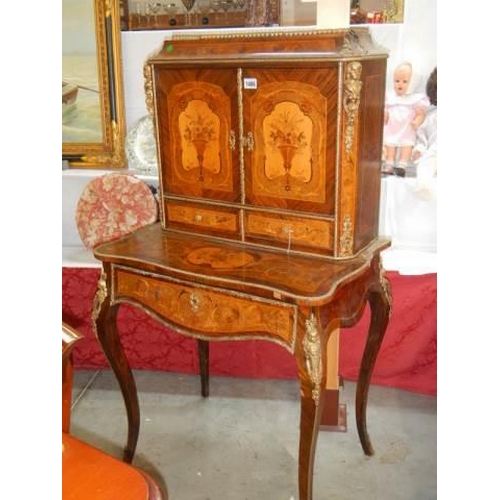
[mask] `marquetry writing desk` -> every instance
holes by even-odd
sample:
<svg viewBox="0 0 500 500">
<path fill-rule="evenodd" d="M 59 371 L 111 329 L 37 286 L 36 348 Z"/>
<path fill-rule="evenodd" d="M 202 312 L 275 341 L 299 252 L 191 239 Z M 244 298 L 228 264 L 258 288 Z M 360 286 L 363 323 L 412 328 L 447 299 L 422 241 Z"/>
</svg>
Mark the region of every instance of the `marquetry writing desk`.
<svg viewBox="0 0 500 500">
<path fill-rule="evenodd" d="M 376 239 L 360 253 L 348 259 L 334 260 L 322 257 L 294 255 L 279 251 L 165 230 L 156 222 L 116 241 L 99 245 L 94 251 L 94 256 L 102 262 L 102 272 L 95 298 L 92 316 L 100 343 L 117 378 L 125 401 L 129 427 L 124 459 L 131 463 L 135 452 L 139 431 L 139 404 L 133 375 L 120 342 L 116 319 L 120 304 L 129 303 L 141 308 L 179 333 L 198 339 L 203 395 L 208 395 L 208 341 L 227 340 L 263 339 L 275 342 L 293 354 L 297 362 L 301 399 L 298 482 L 300 500 L 311 500 L 315 449 L 328 389 L 329 361 L 334 365 L 335 349 L 330 347 L 329 340 L 339 328 L 352 326 L 359 320 L 367 301 L 371 309 L 371 321 L 359 374 L 356 396 L 356 421 L 362 447 L 367 456 L 373 453 L 366 425 L 366 406 L 370 378 L 389 318 L 391 305 L 391 290 L 380 261 L 380 252 L 389 246 L 389 240 Z"/>
</svg>

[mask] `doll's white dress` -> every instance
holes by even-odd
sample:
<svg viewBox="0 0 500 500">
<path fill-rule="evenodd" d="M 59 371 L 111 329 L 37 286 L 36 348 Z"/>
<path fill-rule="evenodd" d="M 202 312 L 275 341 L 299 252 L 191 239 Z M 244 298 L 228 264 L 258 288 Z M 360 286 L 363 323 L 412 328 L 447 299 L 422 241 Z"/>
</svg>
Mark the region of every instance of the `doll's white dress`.
<svg viewBox="0 0 500 500">
<path fill-rule="evenodd" d="M 428 110 L 424 121 L 417 131 L 416 143 L 413 149 L 414 152 L 418 151 L 420 155 L 418 159 L 414 161 L 416 169 L 416 181 L 415 194 L 426 199 L 437 197 L 437 107 L 432 105 Z"/>
<path fill-rule="evenodd" d="M 415 152 L 419 152 L 420 154 L 419 158 L 414 162 L 417 166 L 417 177 L 420 170 L 421 177 L 433 177 L 437 175 L 437 106 L 431 106 L 428 110 L 424 121 L 417 131 L 416 143 L 413 150 Z"/>
<path fill-rule="evenodd" d="M 416 115 L 416 110 L 420 108 L 426 111 L 430 104 L 428 97 L 424 94 L 420 93 L 414 93 L 401 96 L 391 91 L 386 97 L 385 110 L 388 115 L 388 121 L 384 127 L 384 145 L 394 147 L 411 146 L 415 145 L 416 139 L 416 131 L 411 124 Z"/>
</svg>

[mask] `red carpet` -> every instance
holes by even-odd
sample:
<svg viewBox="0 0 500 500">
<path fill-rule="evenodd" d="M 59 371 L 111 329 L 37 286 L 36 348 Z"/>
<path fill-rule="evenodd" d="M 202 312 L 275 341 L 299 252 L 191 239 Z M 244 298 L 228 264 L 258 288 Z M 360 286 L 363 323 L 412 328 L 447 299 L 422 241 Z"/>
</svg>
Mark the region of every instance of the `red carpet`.
<svg viewBox="0 0 500 500">
<path fill-rule="evenodd" d="M 392 314 L 372 378 L 372 384 L 387 386 L 430 395 L 437 395 L 437 274 L 403 276 L 395 272 L 388 272 L 387 276 L 392 285 L 393 299 Z M 123 346 L 133 369 L 161 370 L 182 373 L 198 373 L 198 364 L 196 340 L 182 336 L 163 326 L 143 312 L 129 305 L 122 305 L 118 315 L 118 322 Z M 294 357 L 277 344 L 264 341 L 240 341 L 236 342 L 210 342 L 210 373 L 214 375 L 234 376 L 252 378 L 296 378 L 297 372 Z M 88 369 L 109 367 L 92 330 L 91 317 L 92 304 L 100 270 L 95 268 L 63 268 L 62 287 L 63 320 L 83 333 L 87 337 L 74 348 L 74 362 L 76 368 Z M 356 380 L 368 327 L 370 314 L 368 305 L 364 315 L 356 326 L 341 331 L 340 374 L 347 380 Z"/>
</svg>

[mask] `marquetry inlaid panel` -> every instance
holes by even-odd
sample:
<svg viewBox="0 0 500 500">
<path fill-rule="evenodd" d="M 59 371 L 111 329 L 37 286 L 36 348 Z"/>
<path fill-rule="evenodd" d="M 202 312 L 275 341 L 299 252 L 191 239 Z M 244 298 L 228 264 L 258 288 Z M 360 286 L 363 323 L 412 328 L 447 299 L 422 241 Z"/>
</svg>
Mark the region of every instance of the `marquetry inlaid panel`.
<svg viewBox="0 0 500 500">
<path fill-rule="evenodd" d="M 199 229 L 206 230 L 210 232 L 225 234 L 230 233 L 235 234 L 239 231 L 238 214 L 236 210 L 216 208 L 208 205 L 179 203 L 169 201 L 165 203 L 165 210 L 168 220 L 168 224 L 170 228 L 177 228 L 186 226 L 194 230 Z"/>
<path fill-rule="evenodd" d="M 203 72 L 186 69 L 179 69 L 174 72 L 161 71 L 157 79 L 156 98 L 156 105 L 164 111 L 157 118 L 157 126 L 159 130 L 159 150 L 162 167 L 162 186 L 166 194 L 185 195 L 195 198 L 222 200 L 232 202 L 239 200 L 241 191 L 239 184 L 238 154 L 236 150 L 237 116 L 237 108 L 234 104 L 235 100 L 235 70 L 214 71 L 210 69 Z"/>
<path fill-rule="evenodd" d="M 174 85 L 170 90 L 168 101 L 169 103 L 170 129 L 179 140 L 171 142 L 171 154 L 175 160 L 172 165 L 173 173 L 172 189 L 182 189 L 186 182 L 202 183 L 206 189 L 214 189 L 224 191 L 232 191 L 232 169 L 227 167 L 230 163 L 229 155 L 230 125 L 228 121 L 230 114 L 230 103 L 228 97 L 219 86 L 205 82 L 199 82 L 193 81 Z"/>
<path fill-rule="evenodd" d="M 172 325 L 221 339 L 227 336 L 234 340 L 236 332 L 241 338 L 260 338 L 263 334 L 288 348 L 293 353 L 296 329 L 296 307 L 279 301 L 267 300 L 232 291 L 224 291 L 177 281 L 173 281 L 153 275 L 138 275 L 132 271 L 116 268 L 114 274 L 114 301 L 119 301 L 122 296 L 140 304 L 168 321 Z"/>
<path fill-rule="evenodd" d="M 313 71 L 304 69 L 288 69 L 245 69 L 242 76 L 243 80 L 244 129 L 253 134 L 255 144 L 252 151 L 245 150 L 246 180 L 246 200 L 252 204 L 333 215 L 334 210 L 334 158 L 328 155 L 336 150 L 337 135 L 327 133 L 336 128 L 337 88 L 337 74 L 335 69 L 317 68 Z M 245 88 L 245 81 L 253 81 L 256 86 L 255 92 Z"/>
<path fill-rule="evenodd" d="M 331 222 L 323 220 L 313 219 L 304 219 L 280 215 L 274 215 L 258 212 L 247 212 L 245 215 L 245 227 L 247 239 L 250 237 L 260 237 L 270 240 L 279 240 L 288 247 L 303 246 L 321 249 L 327 249 L 331 250 L 333 246 L 333 226 Z"/>
<path fill-rule="evenodd" d="M 260 195 L 324 203 L 326 198 L 325 185 L 326 168 L 324 150 L 326 130 L 326 99 L 316 87 L 295 81 L 285 82 L 280 81 L 261 85 L 255 95 L 249 98 L 250 123 L 255 136 L 255 152 L 252 156 L 252 163 L 251 167 L 253 184 L 252 192 L 247 194 L 250 199 L 255 195 Z"/>
</svg>

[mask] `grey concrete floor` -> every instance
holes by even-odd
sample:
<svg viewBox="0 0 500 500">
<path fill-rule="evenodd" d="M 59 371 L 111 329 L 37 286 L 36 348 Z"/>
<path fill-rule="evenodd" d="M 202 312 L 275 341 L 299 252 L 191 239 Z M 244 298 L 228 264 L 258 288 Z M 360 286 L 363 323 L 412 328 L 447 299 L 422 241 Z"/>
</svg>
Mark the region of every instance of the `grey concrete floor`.
<svg viewBox="0 0 500 500">
<path fill-rule="evenodd" d="M 150 473 L 173 500 L 298 500 L 297 475 L 299 410 L 300 400 L 297 380 L 264 380 L 218 377 L 212 376 L 210 380 L 210 398 L 201 398 L 198 376 L 146 371 L 134 371 L 141 409 L 141 426 L 134 464 Z M 437 398 L 375 385 L 370 388 L 367 413 L 369 434 L 376 454 L 370 458 L 364 455 L 356 432 L 354 409 L 355 383 L 346 381 L 341 393 L 341 402 L 347 405 L 348 432 L 320 432 L 316 453 L 313 494 L 315 500 L 428 500 L 437 498 L 436 416 Z M 71 433 L 90 444 L 120 458 L 126 439 L 127 422 L 123 400 L 113 373 L 109 370 L 95 371 L 76 370 L 74 382 Z"/>
</svg>

